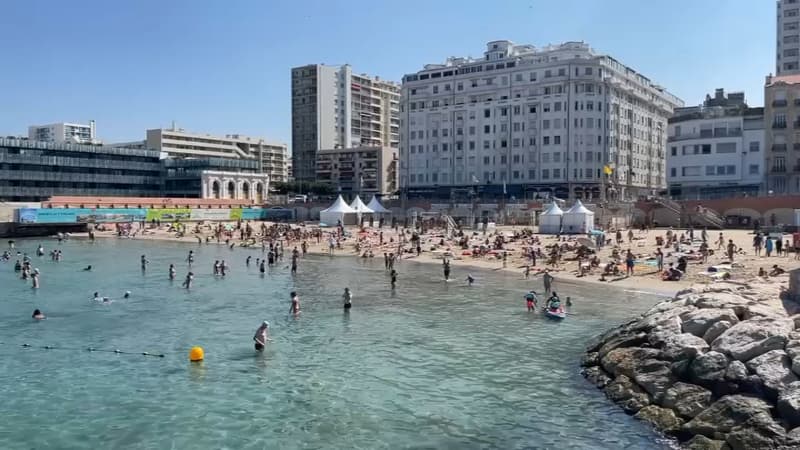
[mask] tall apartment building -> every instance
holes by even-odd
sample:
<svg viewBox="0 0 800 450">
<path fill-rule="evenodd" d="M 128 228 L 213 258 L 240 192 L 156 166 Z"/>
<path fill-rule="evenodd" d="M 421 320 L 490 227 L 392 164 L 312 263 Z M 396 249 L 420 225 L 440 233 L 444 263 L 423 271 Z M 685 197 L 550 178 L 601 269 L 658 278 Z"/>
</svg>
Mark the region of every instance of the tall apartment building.
<svg viewBox="0 0 800 450">
<path fill-rule="evenodd" d="M 666 187 L 665 159 L 667 122 L 675 107 L 684 106 L 681 100 L 647 78 L 609 56 L 597 54 L 584 42 L 572 42 L 541 48 L 502 40 L 489 42 L 483 58 L 450 58 L 443 64 L 430 64 L 417 73 L 406 75 L 403 80 L 401 110 L 400 183 L 405 195 L 447 198 L 476 191 L 483 196 L 511 196 L 528 199 L 539 194 L 585 198 L 634 198 L 639 195 L 655 194 Z"/>
<path fill-rule="evenodd" d="M 800 0 L 777 0 L 776 73 L 779 76 L 800 73 Z"/>
<path fill-rule="evenodd" d="M 68 123 L 64 122 L 42 125 L 29 126 L 28 131 L 28 139 L 43 142 L 95 145 L 101 143 L 96 138 L 96 132 L 95 123 L 93 120 L 86 124 Z"/>
<path fill-rule="evenodd" d="M 288 148 L 286 144 L 268 141 L 264 139 L 244 136 L 236 134 L 221 136 L 188 132 L 179 128 L 173 127 L 169 129 L 147 129 L 146 148 L 157 149 L 164 153 L 171 158 L 221 158 L 254 160 L 258 162 L 260 172 L 269 174 L 272 181 L 288 181 Z"/>
<path fill-rule="evenodd" d="M 795 194 L 800 193 L 800 74 L 779 76 L 767 76 L 766 81 L 764 98 L 765 102 L 766 152 L 766 178 L 765 182 L 767 190 L 777 194 Z"/>
<path fill-rule="evenodd" d="M 750 108 L 746 103 L 744 93 L 730 93 L 726 95 L 723 89 L 717 89 L 713 98 L 708 96 L 701 106 L 678 108 L 668 122 L 668 147 L 667 162 L 669 193 L 671 197 L 679 199 L 702 199 L 732 197 L 743 194 L 758 195 L 762 187 L 764 171 L 764 108 Z"/>
<path fill-rule="evenodd" d="M 292 161 L 294 178 L 300 180 L 313 180 L 315 176 L 316 154 L 320 149 L 332 149 L 368 146 L 379 146 L 395 148 L 399 147 L 399 102 L 400 88 L 396 83 L 365 75 L 355 75 L 349 65 L 335 66 L 315 64 L 291 69 L 292 87 Z"/>
<path fill-rule="evenodd" d="M 367 198 L 372 195 L 394 195 L 398 188 L 397 179 L 397 149 L 388 147 L 356 147 L 339 149 L 325 149 L 318 151 L 316 159 L 316 177 L 317 181 L 331 184 L 344 194 L 360 195 Z"/>
</svg>

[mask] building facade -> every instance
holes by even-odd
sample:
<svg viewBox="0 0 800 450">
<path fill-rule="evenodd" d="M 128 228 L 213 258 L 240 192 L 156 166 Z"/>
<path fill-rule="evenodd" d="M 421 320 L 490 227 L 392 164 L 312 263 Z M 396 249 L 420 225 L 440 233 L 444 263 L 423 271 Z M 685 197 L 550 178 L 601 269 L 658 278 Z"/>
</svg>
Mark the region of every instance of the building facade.
<svg viewBox="0 0 800 450">
<path fill-rule="evenodd" d="M 225 199 L 252 200 L 257 204 L 261 204 L 265 203 L 268 195 L 270 178 L 268 174 L 264 173 L 249 173 L 239 172 L 206 170 L 202 172 L 201 178 L 202 190 L 202 198 L 211 199 Z"/>
<path fill-rule="evenodd" d="M 260 171 L 268 174 L 273 181 L 288 181 L 288 148 L 286 144 L 271 142 L 264 139 L 244 136 L 236 134 L 223 136 L 217 136 L 189 132 L 174 127 L 169 129 L 153 129 L 147 130 L 146 148 L 156 149 L 164 153 L 168 158 L 226 158 L 236 160 L 253 160 L 257 162 Z"/>
<path fill-rule="evenodd" d="M 430 64 L 417 73 L 406 75 L 403 80 L 401 110 L 400 183 L 404 195 L 446 198 L 468 195 L 527 198 L 545 195 L 585 198 L 629 198 L 656 193 L 666 188 L 665 158 L 667 119 L 683 102 L 644 76 L 608 56 L 596 54 L 586 43 L 573 42 L 541 48 L 504 41 L 489 42 L 483 59 L 449 58 L 445 64 Z"/>
<path fill-rule="evenodd" d="M 316 155 L 319 150 L 368 146 L 379 146 L 397 148 L 399 144 L 399 101 L 400 89 L 397 84 L 374 77 L 354 74 L 349 65 L 333 66 L 314 64 L 291 69 L 292 87 L 292 157 L 294 178 L 305 181 L 314 179 L 316 167 Z"/>
<path fill-rule="evenodd" d="M 160 195 L 162 182 L 162 165 L 157 151 L 34 141 L 15 139 L 0 139 L 0 199 L 7 201 L 41 201 L 53 196 L 129 196 L 156 197 Z"/>
<path fill-rule="evenodd" d="M 766 178 L 765 182 L 766 190 L 776 194 L 800 193 L 800 74 L 780 76 L 768 76 L 766 80 L 764 97 L 765 103 L 765 114 Z"/>
<path fill-rule="evenodd" d="M 358 147 L 339 149 L 325 149 L 318 151 L 316 159 L 316 181 L 332 184 L 343 194 L 356 194 L 366 197 L 372 195 L 382 196 L 395 194 L 398 189 L 397 176 L 397 149 L 389 147 Z"/>
<path fill-rule="evenodd" d="M 67 123 L 65 122 L 42 125 L 36 125 L 28 127 L 28 139 L 33 141 L 48 142 L 63 144 L 63 143 L 93 145 L 98 145 L 102 143 L 96 138 L 96 130 L 95 123 L 92 119 L 88 124 Z"/>
<path fill-rule="evenodd" d="M 169 158 L 161 160 L 164 166 L 163 181 L 163 193 L 165 197 L 190 198 L 251 199 L 266 200 L 266 191 L 260 192 L 261 196 L 257 198 L 255 190 L 238 188 L 242 181 L 250 179 L 249 186 L 254 186 L 258 183 L 269 184 L 262 181 L 265 179 L 269 180 L 269 174 L 261 173 L 258 161 L 249 159 L 210 158 Z M 233 173 L 238 174 L 236 178 L 236 189 L 228 190 L 229 185 L 225 180 L 231 178 Z M 208 182 L 212 177 L 220 182 L 216 189 L 212 189 Z M 206 176 L 210 172 L 226 174 L 224 178 Z M 246 197 L 232 196 L 245 194 L 253 194 Z"/>
<path fill-rule="evenodd" d="M 800 0 L 777 0 L 776 73 L 777 76 L 796 74 L 800 73 Z"/>
<path fill-rule="evenodd" d="M 669 194 L 674 199 L 703 199 L 733 197 L 743 194 L 758 195 L 762 188 L 765 162 L 764 108 L 748 108 L 743 93 L 731 93 L 726 95 L 722 89 L 717 89 L 713 98 L 708 95 L 702 106 L 678 108 L 669 120 L 667 166 Z"/>
</svg>

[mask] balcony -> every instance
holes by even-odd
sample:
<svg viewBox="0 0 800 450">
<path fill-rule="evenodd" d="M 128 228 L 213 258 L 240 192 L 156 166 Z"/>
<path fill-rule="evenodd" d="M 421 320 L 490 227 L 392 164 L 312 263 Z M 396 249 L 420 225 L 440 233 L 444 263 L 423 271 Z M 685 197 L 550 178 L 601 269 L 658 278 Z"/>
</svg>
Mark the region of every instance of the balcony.
<svg viewBox="0 0 800 450">
<path fill-rule="evenodd" d="M 774 107 L 785 107 L 788 105 L 788 101 L 784 99 L 785 100 L 773 100 L 772 105 Z"/>
<path fill-rule="evenodd" d="M 770 170 L 771 173 L 785 173 L 787 172 L 786 167 L 787 166 L 773 166 Z"/>
<path fill-rule="evenodd" d="M 783 129 L 787 128 L 787 126 L 786 122 L 773 122 L 772 127 L 774 129 Z"/>
<path fill-rule="evenodd" d="M 786 152 L 787 150 L 787 144 L 773 144 L 772 147 L 772 151 L 775 152 Z"/>
</svg>

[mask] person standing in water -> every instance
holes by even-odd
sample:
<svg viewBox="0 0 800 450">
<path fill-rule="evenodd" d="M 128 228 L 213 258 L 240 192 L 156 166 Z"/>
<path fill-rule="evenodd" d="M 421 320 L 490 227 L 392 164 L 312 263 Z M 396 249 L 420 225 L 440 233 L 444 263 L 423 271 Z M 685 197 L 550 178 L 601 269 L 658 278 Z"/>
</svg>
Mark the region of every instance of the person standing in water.
<svg viewBox="0 0 800 450">
<path fill-rule="evenodd" d="M 397 271 L 393 269 L 392 269 L 390 274 L 391 278 L 391 286 L 392 290 L 394 290 L 396 286 L 397 278 Z"/>
<path fill-rule="evenodd" d="M 190 250 L 186 260 L 187 261 L 189 266 L 191 266 L 194 261 L 194 255 L 193 250 Z"/>
<path fill-rule="evenodd" d="M 40 243 L 37 249 L 37 256 L 41 257 L 42 256 L 46 253 L 45 252 L 41 244 Z"/>
<path fill-rule="evenodd" d="M 169 280 L 173 282 L 176 276 L 176 270 L 174 266 L 174 264 L 170 264 L 169 269 Z"/>
<path fill-rule="evenodd" d="M 552 284 L 553 280 L 554 282 L 554 277 L 550 274 L 548 270 L 546 269 L 544 273 L 543 278 L 545 292 L 546 294 L 551 292 Z"/>
<path fill-rule="evenodd" d="M 184 283 L 183 281 L 182 287 L 186 288 L 187 290 L 191 288 L 193 280 L 194 277 L 193 272 L 189 272 L 186 276 Z"/>
<path fill-rule="evenodd" d="M 39 284 L 39 269 L 37 268 L 33 270 L 32 279 L 32 288 L 34 289 L 38 289 L 40 285 Z"/>
<path fill-rule="evenodd" d="M 262 276 L 265 274 L 265 260 L 261 260 L 259 267 L 259 270 Z"/>
<path fill-rule="evenodd" d="M 220 275 L 224 277 L 226 274 L 226 265 L 225 260 L 222 260 L 219 267 L 220 273 Z"/>
<path fill-rule="evenodd" d="M 246 259 L 246 266 L 248 267 L 250 266 L 251 256 L 248 256 Z"/>
<path fill-rule="evenodd" d="M 530 290 L 525 296 L 526 303 L 528 312 L 535 311 L 535 309 L 537 305 L 537 300 L 536 293 L 532 290 Z"/>
<path fill-rule="evenodd" d="M 289 313 L 295 315 L 301 314 L 300 313 L 300 300 L 295 291 L 290 292 L 291 300 L 291 304 Z"/>
<path fill-rule="evenodd" d="M 292 256 L 291 269 L 291 274 L 294 275 L 297 273 L 297 256 L 295 255 Z"/>
<path fill-rule="evenodd" d="M 449 261 L 445 258 L 444 260 L 443 258 L 443 272 L 445 280 L 445 281 L 449 281 L 450 269 L 450 265 Z"/>
<path fill-rule="evenodd" d="M 141 270 L 144 271 L 146 270 L 146 267 L 149 262 L 146 258 L 146 255 L 141 255 Z"/>
<path fill-rule="evenodd" d="M 263 351 L 267 342 L 270 342 L 271 340 L 268 335 L 269 323 L 270 322 L 264 321 L 262 323 L 256 331 L 253 339 L 255 342 L 254 346 L 256 351 Z"/>
<path fill-rule="evenodd" d="M 468 282 L 468 286 L 472 286 L 475 280 L 471 275 L 472 274 L 468 274 L 466 281 Z"/>
<path fill-rule="evenodd" d="M 349 310 L 352 306 L 352 295 L 349 289 L 348 287 L 344 288 L 344 292 L 343 296 L 344 306 L 343 306 L 345 310 Z"/>
</svg>

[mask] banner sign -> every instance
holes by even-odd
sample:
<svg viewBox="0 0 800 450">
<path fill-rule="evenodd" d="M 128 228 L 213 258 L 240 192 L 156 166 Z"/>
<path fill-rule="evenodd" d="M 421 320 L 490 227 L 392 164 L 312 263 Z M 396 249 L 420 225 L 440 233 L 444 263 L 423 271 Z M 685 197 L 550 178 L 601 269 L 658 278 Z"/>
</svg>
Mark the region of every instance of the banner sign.
<svg viewBox="0 0 800 450">
<path fill-rule="evenodd" d="M 17 222 L 28 224 L 60 224 L 83 223 L 124 223 L 156 220 L 161 222 L 190 221 L 226 221 L 249 220 L 290 220 L 294 218 L 294 210 L 284 208 L 271 208 L 267 209 L 257 208 L 198 209 L 184 208 L 165 208 L 157 209 L 135 208 L 18 208 L 17 213 Z"/>
<path fill-rule="evenodd" d="M 146 220 L 149 222 L 155 220 L 163 222 L 186 221 L 191 220 L 191 209 L 187 208 L 165 208 L 161 209 L 147 209 Z"/>
<path fill-rule="evenodd" d="M 122 208 L 108 208 L 94 209 L 84 208 L 62 209 L 23 208 L 18 210 L 18 221 L 21 223 L 38 223 L 42 224 L 51 223 L 111 223 L 141 221 L 145 219 L 147 209 L 135 208 L 128 209 Z"/>
</svg>

